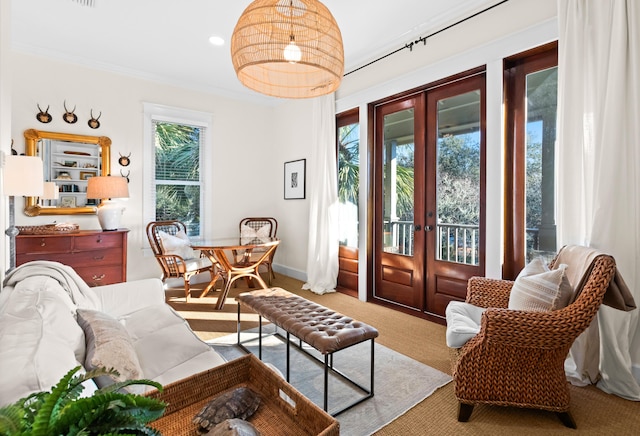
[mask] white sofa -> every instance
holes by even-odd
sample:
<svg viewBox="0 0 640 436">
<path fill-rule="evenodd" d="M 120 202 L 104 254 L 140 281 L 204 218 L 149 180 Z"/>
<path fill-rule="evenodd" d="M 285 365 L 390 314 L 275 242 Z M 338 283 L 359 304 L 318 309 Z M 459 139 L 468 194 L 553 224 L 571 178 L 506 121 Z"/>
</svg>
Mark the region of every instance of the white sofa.
<svg viewBox="0 0 640 436">
<path fill-rule="evenodd" d="M 209 346 L 198 338 L 185 320 L 166 303 L 163 285 L 159 279 L 149 279 L 93 288 L 89 288 L 71 268 L 55 262 L 37 261 L 19 267 L 7 275 L 0 296 L 0 406 L 11 403 L 34 392 L 48 390 L 69 370 L 81 364 L 86 370 L 102 351 L 99 361 L 114 367 L 126 375 L 128 370 L 110 361 L 122 357 L 130 346 L 129 358 L 137 365 L 139 378 L 145 378 L 166 384 L 224 363 L 224 359 Z M 106 330 L 92 320 L 84 322 L 88 314 L 111 326 Z M 96 389 L 96 384 L 88 383 L 83 394 L 88 395 Z M 114 351 L 112 346 L 119 341 L 126 344 Z M 113 340 L 113 330 L 118 338 Z"/>
</svg>

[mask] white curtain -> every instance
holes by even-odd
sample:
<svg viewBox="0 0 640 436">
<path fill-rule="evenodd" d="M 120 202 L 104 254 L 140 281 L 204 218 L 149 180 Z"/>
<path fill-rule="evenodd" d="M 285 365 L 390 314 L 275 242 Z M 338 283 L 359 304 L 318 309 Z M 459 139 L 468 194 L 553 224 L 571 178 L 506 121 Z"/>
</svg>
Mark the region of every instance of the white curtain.
<svg viewBox="0 0 640 436">
<path fill-rule="evenodd" d="M 577 244 L 595 247 L 614 256 L 619 271 L 633 294 L 636 304 L 640 303 L 640 198 L 638 191 L 640 184 L 640 2 L 633 0 L 562 0 L 558 2 L 559 36 L 558 211 L 559 245 Z M 632 359 L 638 364 L 640 359 L 639 309 L 625 313 L 602 305 L 593 324 L 575 343 L 565 366 L 570 382 L 579 385 L 595 383 L 603 390 L 629 399 L 640 400 L 640 386 L 632 373 Z"/>
<path fill-rule="evenodd" d="M 334 93 L 314 99 L 313 108 L 312 148 L 310 160 L 307 167 L 310 178 L 309 198 L 310 202 L 307 281 L 302 287 L 315 293 L 322 294 L 335 291 L 338 273 L 338 234 L 336 136 L 335 109 L 335 98 Z"/>
</svg>

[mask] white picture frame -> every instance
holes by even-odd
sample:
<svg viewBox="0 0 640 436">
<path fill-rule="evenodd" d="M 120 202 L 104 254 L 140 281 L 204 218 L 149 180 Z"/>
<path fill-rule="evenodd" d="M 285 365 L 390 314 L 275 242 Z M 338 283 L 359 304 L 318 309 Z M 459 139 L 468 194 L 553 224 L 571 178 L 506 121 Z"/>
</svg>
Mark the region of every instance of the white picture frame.
<svg viewBox="0 0 640 436">
<path fill-rule="evenodd" d="M 298 159 L 300 160 L 290 161 L 284 163 L 284 200 L 299 199 L 306 199 L 306 159 Z"/>
</svg>

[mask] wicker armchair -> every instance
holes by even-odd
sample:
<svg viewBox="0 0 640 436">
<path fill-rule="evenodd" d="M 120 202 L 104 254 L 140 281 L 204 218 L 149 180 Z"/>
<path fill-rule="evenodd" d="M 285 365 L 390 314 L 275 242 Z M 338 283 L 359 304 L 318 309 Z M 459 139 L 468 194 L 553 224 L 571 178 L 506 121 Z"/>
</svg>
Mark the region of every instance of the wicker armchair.
<svg viewBox="0 0 640 436">
<path fill-rule="evenodd" d="M 242 219 L 239 224 L 239 228 L 241 236 L 243 235 L 243 226 L 247 226 L 256 232 L 265 227 L 269 230 L 268 237 L 276 237 L 278 228 L 278 223 L 276 219 L 271 217 L 248 217 Z M 272 266 L 274 256 L 276 250 L 273 250 L 272 254 L 265 261 L 261 263 L 260 267 L 264 266 L 267 270 L 268 277 L 267 278 L 267 282 L 271 287 L 271 281 L 275 276 Z M 263 251 L 258 250 L 254 250 L 252 257 L 257 256 L 261 256 Z M 237 253 L 233 254 L 237 256 Z"/>
<path fill-rule="evenodd" d="M 451 349 L 452 363 L 452 374 L 455 381 L 455 394 L 459 402 L 458 420 L 465 423 L 470 418 L 474 405 L 482 403 L 496 405 L 540 409 L 556 412 L 565 427 L 577 428 L 569 412 L 569 390 L 564 368 L 564 362 L 572 344 L 579 334 L 588 327 L 602 302 L 606 290 L 616 271 L 615 260 L 609 255 L 600 255 L 593 260 L 591 272 L 576 300 L 563 309 L 549 312 L 531 312 L 508 310 L 509 295 L 513 282 L 509 281 L 475 277 L 469 280 L 466 301 L 474 305 L 488 308 L 482 316 L 480 332 L 459 349 Z"/>
<path fill-rule="evenodd" d="M 211 290 L 218 279 L 222 277 L 218 262 L 209 258 L 201 256 L 195 259 L 185 259 L 179 255 L 166 253 L 163 247 L 159 231 L 162 231 L 175 236 L 180 230 L 186 234 L 186 227 L 184 223 L 175 220 L 173 221 L 161 221 L 151 222 L 147 225 L 146 230 L 147 236 L 155 257 L 161 268 L 163 281 L 169 278 L 184 278 L 185 298 L 188 302 L 190 295 L 190 281 L 193 276 L 197 274 L 208 272 L 211 277 L 211 281 L 203 291 L 199 297 L 206 295 Z"/>
</svg>

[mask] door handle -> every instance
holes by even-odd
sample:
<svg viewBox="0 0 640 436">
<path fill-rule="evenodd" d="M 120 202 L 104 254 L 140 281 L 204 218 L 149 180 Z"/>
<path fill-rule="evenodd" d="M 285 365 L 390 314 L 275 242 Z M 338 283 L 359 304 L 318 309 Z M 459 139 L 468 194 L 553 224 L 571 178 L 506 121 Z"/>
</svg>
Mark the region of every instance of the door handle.
<svg viewBox="0 0 640 436">
<path fill-rule="evenodd" d="M 429 225 L 428 225 L 426 226 L 425 226 L 424 230 L 428 232 L 428 231 L 432 231 L 433 230 L 433 226 Z"/>
<path fill-rule="evenodd" d="M 420 231 L 421 229 L 421 225 L 415 225 L 415 231 Z"/>
</svg>

